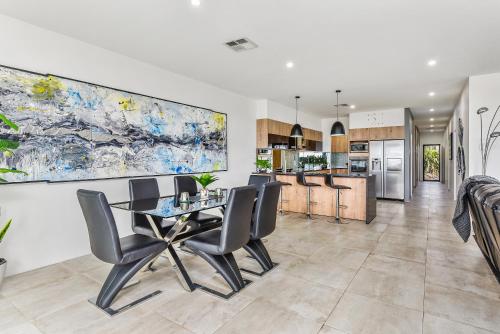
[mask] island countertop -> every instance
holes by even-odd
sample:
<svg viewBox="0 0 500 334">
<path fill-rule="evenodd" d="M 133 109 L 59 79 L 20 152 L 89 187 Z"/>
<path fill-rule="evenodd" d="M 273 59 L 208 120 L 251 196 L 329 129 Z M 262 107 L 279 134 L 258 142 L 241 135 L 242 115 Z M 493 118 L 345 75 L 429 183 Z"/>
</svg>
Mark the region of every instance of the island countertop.
<svg viewBox="0 0 500 334">
<path fill-rule="evenodd" d="M 367 223 L 371 222 L 376 216 L 376 204 L 375 175 L 339 174 L 334 174 L 334 183 L 350 187 L 350 189 L 341 190 L 340 201 L 341 206 L 340 211 L 340 217 L 344 218 L 364 221 Z M 313 172 L 309 173 L 304 173 L 308 182 L 319 184 L 320 187 L 311 187 L 311 213 L 314 215 L 321 215 L 334 217 L 336 214 L 336 190 L 325 185 L 325 172 Z M 287 211 L 303 213 L 307 212 L 306 198 L 307 198 L 307 187 L 297 183 L 296 173 L 276 173 L 277 180 L 291 184 L 282 187 L 283 209 Z"/>
</svg>

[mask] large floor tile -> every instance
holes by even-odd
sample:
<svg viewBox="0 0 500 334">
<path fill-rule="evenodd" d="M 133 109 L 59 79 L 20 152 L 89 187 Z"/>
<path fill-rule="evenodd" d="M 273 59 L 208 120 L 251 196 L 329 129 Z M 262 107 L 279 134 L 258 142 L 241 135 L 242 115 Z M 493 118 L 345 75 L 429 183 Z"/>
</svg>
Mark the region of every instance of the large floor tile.
<svg viewBox="0 0 500 334">
<path fill-rule="evenodd" d="M 4 280 L 0 294 L 7 297 L 19 294 L 21 292 L 38 287 L 43 285 L 52 283 L 61 279 L 70 277 L 73 273 L 73 272 L 60 264 L 56 264 L 20 274 L 8 277 Z"/>
<path fill-rule="evenodd" d="M 428 265 L 426 273 L 426 282 L 431 284 L 438 285 L 445 287 L 452 288 L 474 293 L 488 298 L 500 300 L 500 285 L 492 274 L 481 274 L 471 271 L 442 266 Z"/>
<path fill-rule="evenodd" d="M 490 299 L 476 294 L 455 289 L 447 288 L 431 284 L 427 284 L 425 298 L 425 312 L 427 312 L 454 321 L 468 324 L 477 327 L 493 331 L 498 331 L 500 327 L 500 317 L 498 311 L 500 308 L 500 300 L 496 299 Z"/>
<path fill-rule="evenodd" d="M 242 292 L 244 295 L 263 299 L 280 306 L 295 312 L 302 317 L 324 322 L 341 297 L 342 291 L 331 287 L 302 279 L 282 273 L 278 273 L 251 285 Z"/>
<path fill-rule="evenodd" d="M 171 321 L 195 333 L 212 333 L 229 321 L 244 308 L 254 300 L 253 298 L 239 294 L 229 300 L 225 300 L 208 294 L 202 291 L 198 290 L 192 293 L 186 293 L 173 298 L 157 308 L 157 312 Z"/>
<path fill-rule="evenodd" d="M 232 320 L 217 331 L 217 334 L 238 334 L 243 333 L 278 334 L 317 334 L 323 323 L 302 317 L 297 313 L 285 308 L 272 303 L 263 299 L 257 299 L 236 316 Z"/>
<path fill-rule="evenodd" d="M 107 318 L 94 323 L 88 326 L 75 331 L 74 334 L 120 334 L 124 333 L 131 334 L 141 334 L 145 333 L 150 334 L 191 334 L 192 332 L 172 322 L 155 312 L 154 312 L 141 316 L 132 316 L 128 313 L 125 313 L 113 318 Z"/>
<path fill-rule="evenodd" d="M 424 319 L 423 334 L 442 334 L 446 333 L 455 334 L 492 334 L 495 333 L 487 330 L 481 329 L 468 325 L 452 321 L 429 314 L 425 314 Z"/>
<path fill-rule="evenodd" d="M 343 297 L 325 324 L 346 333 L 359 334 L 357 333 L 369 334 L 391 334 L 389 333 L 421 334 L 422 316 L 422 312 L 392 305 L 370 298 L 353 294 L 347 293 Z"/>
<path fill-rule="evenodd" d="M 71 277 L 50 283 L 35 289 L 30 289 L 8 298 L 12 303 L 18 309 L 29 319 L 35 319 L 62 309 L 78 302 L 86 300 L 90 298 L 99 291 L 100 287 L 97 283 L 81 275 L 77 275 Z"/>
</svg>

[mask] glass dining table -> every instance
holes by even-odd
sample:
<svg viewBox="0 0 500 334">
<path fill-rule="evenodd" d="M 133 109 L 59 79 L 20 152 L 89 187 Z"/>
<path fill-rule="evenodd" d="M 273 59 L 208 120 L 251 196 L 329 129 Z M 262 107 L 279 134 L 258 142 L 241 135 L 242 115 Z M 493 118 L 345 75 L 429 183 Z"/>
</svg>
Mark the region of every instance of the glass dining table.
<svg viewBox="0 0 500 334">
<path fill-rule="evenodd" d="M 137 214 L 141 214 L 145 216 L 156 238 L 165 240 L 168 245 L 167 249 L 164 253 L 168 259 L 173 269 L 176 273 L 183 288 L 188 291 L 192 291 L 196 288 L 178 255 L 173 245 L 194 235 L 219 227 L 221 223 L 213 224 L 196 224 L 188 219 L 193 214 L 200 211 L 219 208 L 223 212 L 227 202 L 228 192 L 227 188 L 223 190 L 220 196 L 210 194 L 208 198 L 201 198 L 199 194 L 190 197 L 189 201 L 181 202 L 177 196 L 168 196 L 152 199 L 138 200 L 112 203 L 109 205 L 113 208 L 124 210 Z M 158 222 L 164 219 L 169 219 L 172 218 L 176 219 L 169 226 L 164 236 L 160 231 L 165 229 L 160 228 Z"/>
</svg>

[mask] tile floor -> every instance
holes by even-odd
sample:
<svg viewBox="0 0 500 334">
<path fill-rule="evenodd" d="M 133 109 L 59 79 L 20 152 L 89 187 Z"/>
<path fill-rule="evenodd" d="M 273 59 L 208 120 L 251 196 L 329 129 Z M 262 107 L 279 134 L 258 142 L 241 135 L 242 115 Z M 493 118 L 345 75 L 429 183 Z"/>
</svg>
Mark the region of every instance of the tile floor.
<svg viewBox="0 0 500 334">
<path fill-rule="evenodd" d="M 414 201 L 406 204 L 379 200 L 377 217 L 369 226 L 356 221 L 346 225 L 334 225 L 319 217 L 310 223 L 297 213 L 279 217 L 277 231 L 267 239 L 266 245 L 279 266 L 262 278 L 249 277 L 255 282 L 227 302 L 200 291 L 188 293 L 181 289 L 173 273 L 165 262 L 158 263 L 159 270 L 144 277 L 140 284 L 125 290 L 118 298 L 115 305 L 123 305 L 158 288 L 163 290 L 162 294 L 114 318 L 109 318 L 86 301 L 95 295 L 110 268 L 89 255 L 12 277 L 7 279 L 0 293 L 0 333 L 36 333 L 232 333 L 385 333 L 500 333 L 500 286 L 493 277 L 474 241 L 465 244 L 460 241 L 450 222 L 454 206 L 445 188 L 437 183 L 423 183 L 416 190 Z M 187 268 L 193 278 L 220 289 L 224 287 L 223 282 L 206 263 L 190 254 L 181 253 Z M 255 264 L 241 252 L 237 252 L 239 266 L 255 268 Z"/>
</svg>

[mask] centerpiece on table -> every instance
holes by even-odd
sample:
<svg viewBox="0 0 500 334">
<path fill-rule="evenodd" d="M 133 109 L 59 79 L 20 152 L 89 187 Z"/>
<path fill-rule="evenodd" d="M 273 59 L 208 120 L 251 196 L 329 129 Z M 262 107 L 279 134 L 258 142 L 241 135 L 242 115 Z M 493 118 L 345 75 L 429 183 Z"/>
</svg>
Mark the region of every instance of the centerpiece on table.
<svg viewBox="0 0 500 334">
<path fill-rule="evenodd" d="M 204 173 L 199 176 L 192 176 L 192 177 L 196 182 L 200 184 L 202 188 L 200 191 L 200 197 L 203 198 L 208 198 L 209 196 L 209 191 L 207 188 L 208 186 L 218 180 L 218 178 L 213 175 L 209 173 Z"/>
</svg>

